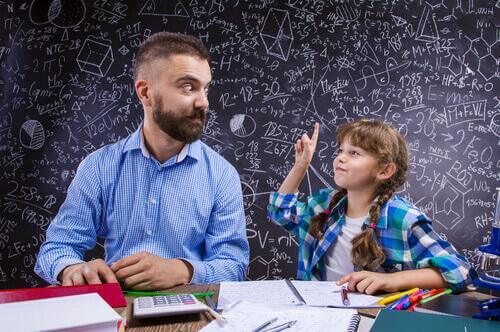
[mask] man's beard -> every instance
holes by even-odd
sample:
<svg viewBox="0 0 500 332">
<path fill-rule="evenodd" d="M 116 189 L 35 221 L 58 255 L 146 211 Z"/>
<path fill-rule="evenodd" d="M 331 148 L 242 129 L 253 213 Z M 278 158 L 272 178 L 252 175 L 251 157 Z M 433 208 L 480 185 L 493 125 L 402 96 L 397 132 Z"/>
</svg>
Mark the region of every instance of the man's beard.
<svg viewBox="0 0 500 332">
<path fill-rule="evenodd" d="M 156 106 L 153 110 L 153 119 L 160 129 L 171 137 L 179 141 L 189 144 L 199 139 L 203 131 L 206 115 L 204 109 L 193 109 L 189 115 L 176 115 L 172 110 L 165 110 L 163 103 L 159 97 L 156 101 Z M 194 122 L 194 119 L 202 120 L 199 122 Z"/>
</svg>

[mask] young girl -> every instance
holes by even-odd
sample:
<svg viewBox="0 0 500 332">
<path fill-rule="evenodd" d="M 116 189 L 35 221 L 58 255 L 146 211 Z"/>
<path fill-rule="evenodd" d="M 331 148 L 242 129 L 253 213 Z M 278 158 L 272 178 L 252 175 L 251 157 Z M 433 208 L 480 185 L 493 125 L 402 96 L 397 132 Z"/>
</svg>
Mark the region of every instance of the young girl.
<svg viewBox="0 0 500 332">
<path fill-rule="evenodd" d="M 393 193 L 405 182 L 408 165 L 408 151 L 403 137 L 393 128 L 379 121 L 359 120 L 339 127 L 336 139 L 339 146 L 338 156 L 333 161 L 335 183 L 341 190 L 323 189 L 307 198 L 307 202 L 297 201 L 298 188 L 313 157 L 319 133 L 319 124 L 316 124 L 311 139 L 305 134 L 295 143 L 295 164 L 277 192 L 271 193 L 268 214 L 271 220 L 297 236 L 299 241 L 298 280 L 331 280 L 341 284 L 348 283 L 348 290 L 372 294 L 378 291 L 394 292 L 415 287 L 424 288 L 450 287 L 455 293 L 464 290 L 474 272 L 465 258 L 461 256 L 451 244 L 443 240 L 431 227 L 431 220 L 415 206 Z"/>
</svg>

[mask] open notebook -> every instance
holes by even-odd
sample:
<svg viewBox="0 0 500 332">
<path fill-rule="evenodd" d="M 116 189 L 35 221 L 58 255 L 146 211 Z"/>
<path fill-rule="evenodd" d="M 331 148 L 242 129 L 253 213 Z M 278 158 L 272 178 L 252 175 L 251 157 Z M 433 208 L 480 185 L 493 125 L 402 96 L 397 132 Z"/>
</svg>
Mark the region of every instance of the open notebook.
<svg viewBox="0 0 500 332">
<path fill-rule="evenodd" d="M 296 321 L 295 324 L 286 330 L 287 332 L 300 331 L 332 331 L 332 327 L 336 331 L 345 331 L 347 332 L 356 331 L 360 320 L 360 317 L 354 309 L 346 309 L 326 308 L 302 306 L 259 304 L 243 301 L 239 301 L 228 307 L 224 310 L 223 315 L 226 319 L 225 323 L 215 320 L 201 330 L 202 332 L 223 331 L 240 331 L 242 332 L 253 331 L 264 323 L 272 319 L 277 320 L 268 327 L 271 328 L 289 322 Z"/>
<path fill-rule="evenodd" d="M 218 309 L 223 309 L 230 304 L 240 300 L 256 303 L 291 305 L 305 304 L 309 306 L 348 308 L 373 308 L 384 307 L 376 304 L 381 298 L 359 293 L 349 293 L 350 306 L 343 306 L 340 292 L 341 288 L 335 282 L 325 281 L 310 281 L 266 280 L 264 281 L 226 282 L 222 282 L 220 286 L 218 305 Z"/>
</svg>

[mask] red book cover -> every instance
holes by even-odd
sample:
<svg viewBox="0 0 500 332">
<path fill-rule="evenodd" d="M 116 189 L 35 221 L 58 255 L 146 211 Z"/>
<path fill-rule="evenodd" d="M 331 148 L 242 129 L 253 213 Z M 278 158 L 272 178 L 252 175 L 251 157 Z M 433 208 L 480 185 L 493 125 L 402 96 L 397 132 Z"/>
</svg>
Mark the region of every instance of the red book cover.
<svg viewBox="0 0 500 332">
<path fill-rule="evenodd" d="M 6 303 L 39 299 L 58 297 L 90 293 L 97 293 L 112 307 L 126 307 L 127 303 L 120 286 L 118 283 L 109 283 L 107 284 L 86 285 L 80 286 L 62 286 L 39 288 L 28 288 L 4 290 L 0 290 L 0 303 Z"/>
</svg>

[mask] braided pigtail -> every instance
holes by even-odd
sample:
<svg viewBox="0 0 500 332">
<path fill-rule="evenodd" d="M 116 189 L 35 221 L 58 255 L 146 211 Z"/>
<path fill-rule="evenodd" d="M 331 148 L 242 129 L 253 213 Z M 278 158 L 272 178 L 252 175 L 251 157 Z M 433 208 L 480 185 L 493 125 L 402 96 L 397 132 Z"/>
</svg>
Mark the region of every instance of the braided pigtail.
<svg viewBox="0 0 500 332">
<path fill-rule="evenodd" d="M 324 226 L 327 222 L 332 209 L 347 193 L 347 189 L 342 189 L 335 193 L 330 202 L 327 209 L 323 212 L 315 216 L 311 219 L 311 223 L 309 228 L 309 232 L 314 238 L 319 239 L 323 236 L 323 230 Z"/>
</svg>

